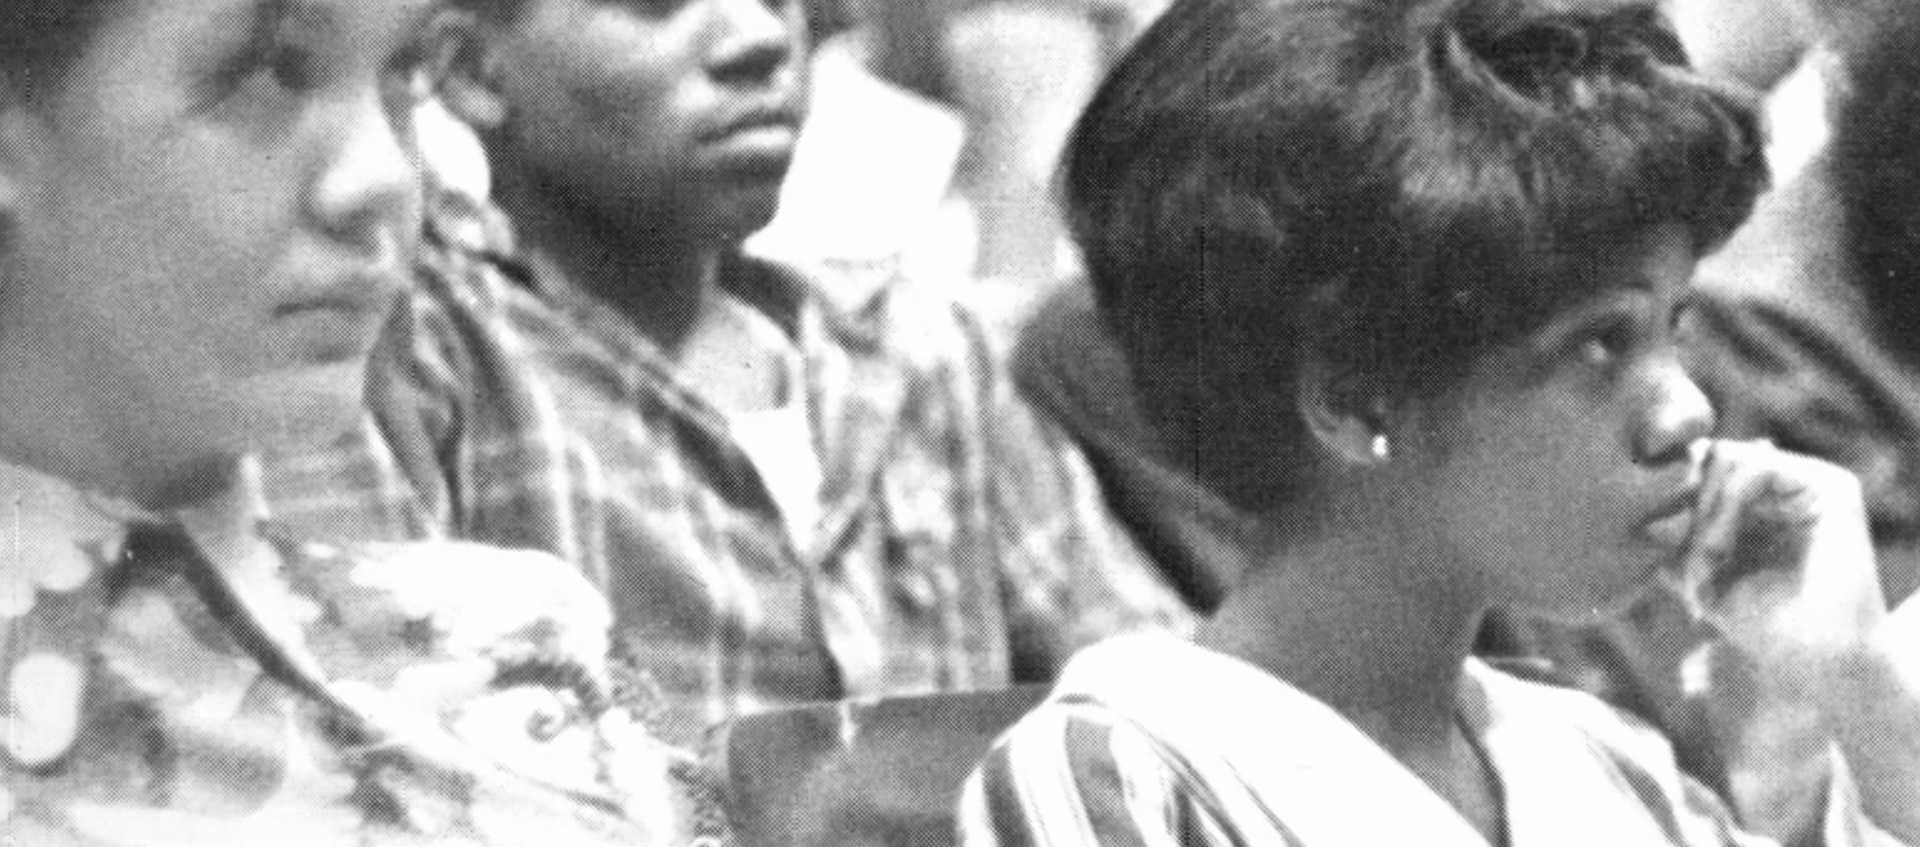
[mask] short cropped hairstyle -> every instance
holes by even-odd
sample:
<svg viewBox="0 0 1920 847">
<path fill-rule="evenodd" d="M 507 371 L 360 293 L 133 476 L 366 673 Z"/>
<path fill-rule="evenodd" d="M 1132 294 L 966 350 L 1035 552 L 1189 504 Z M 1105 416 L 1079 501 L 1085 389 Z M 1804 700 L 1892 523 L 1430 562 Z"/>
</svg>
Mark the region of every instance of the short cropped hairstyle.
<svg viewBox="0 0 1920 847">
<path fill-rule="evenodd" d="M 1842 249 L 1852 264 L 1852 276 L 1867 301 L 1877 339 L 1909 365 L 1920 367 L 1920 242 L 1920 17 L 1907 7 L 1860 22 L 1838 39 L 1845 83 L 1829 106 L 1832 129 L 1829 166 L 1842 212 Z"/>
<path fill-rule="evenodd" d="M 1086 109 L 1068 142 L 1062 174 L 1067 212 L 1104 316 L 1131 361 L 1144 412 L 1185 464 L 1231 501 L 1253 509 L 1271 507 L 1307 463 L 1309 439 L 1295 401 L 1297 366 L 1309 352 L 1378 403 L 1443 394 L 1489 346 L 1515 339 L 1582 293 L 1581 270 L 1654 225 L 1683 224 L 1701 253 L 1718 244 L 1746 217 L 1767 179 L 1754 97 L 1707 82 L 1690 71 L 1678 38 L 1650 4 L 1559 0 L 1179 0 L 1120 61 Z"/>
<path fill-rule="evenodd" d="M 57 90 L 68 72 L 90 46 L 98 30 L 125 0 L 0 0 L 0 103 L 11 97 Z"/>
</svg>

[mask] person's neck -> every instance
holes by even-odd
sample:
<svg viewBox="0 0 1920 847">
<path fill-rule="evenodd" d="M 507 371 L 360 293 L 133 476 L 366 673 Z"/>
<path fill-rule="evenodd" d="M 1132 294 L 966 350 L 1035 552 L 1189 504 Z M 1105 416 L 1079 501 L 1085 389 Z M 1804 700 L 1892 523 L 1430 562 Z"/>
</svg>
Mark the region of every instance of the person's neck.
<svg viewBox="0 0 1920 847">
<path fill-rule="evenodd" d="M 670 356 L 683 347 L 710 317 L 721 295 L 720 276 L 723 259 L 738 245 L 698 235 L 672 216 L 650 210 L 617 220 L 602 215 L 544 186 L 545 180 L 516 179 L 510 169 L 502 176 L 495 196 L 515 227 L 516 237 L 530 261 L 560 275 L 629 319 L 636 329 Z"/>
<path fill-rule="evenodd" d="M 1388 511 L 1348 502 L 1324 504 L 1290 525 L 1313 527 L 1274 547 L 1277 552 L 1232 593 L 1196 636 L 1199 644 L 1248 661 L 1334 708 L 1397 757 L 1410 762 L 1449 754 L 1456 746 L 1456 704 L 1460 677 L 1484 608 L 1477 591 L 1417 530 L 1400 529 Z"/>
</svg>

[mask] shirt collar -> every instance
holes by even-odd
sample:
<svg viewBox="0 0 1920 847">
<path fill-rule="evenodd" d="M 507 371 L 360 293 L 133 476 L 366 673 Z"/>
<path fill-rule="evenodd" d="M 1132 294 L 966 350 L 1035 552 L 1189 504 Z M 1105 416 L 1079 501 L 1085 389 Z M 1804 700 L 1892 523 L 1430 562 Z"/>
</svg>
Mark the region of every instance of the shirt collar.
<svg viewBox="0 0 1920 847">
<path fill-rule="evenodd" d="M 1485 840 L 1435 792 L 1352 723 L 1329 706 L 1245 661 L 1163 634 L 1139 634 L 1110 639 L 1078 653 L 1065 668 L 1052 698 L 1057 700 L 1081 697 L 1102 703 L 1141 726 L 1205 772 L 1231 773 L 1258 804 L 1304 843 L 1338 845 L 1415 843 L 1451 847 L 1483 847 Z M 1350 805 L 1332 799 L 1362 797 L 1391 798 L 1395 816 L 1353 816 Z M 1463 688 L 1481 684 L 1471 658 Z"/>
<path fill-rule="evenodd" d="M 70 592 L 84 584 L 100 562 L 116 559 L 126 524 L 95 505 L 94 499 L 59 478 L 23 466 L 0 462 L 0 619 L 18 618 L 32 609 L 40 591 Z"/>
<path fill-rule="evenodd" d="M 21 465 L 0 461 L 0 620 L 20 617 L 31 611 L 40 591 L 70 592 L 84 585 L 95 570 L 117 560 L 129 526 L 137 524 L 175 524 L 184 528 L 216 567 L 257 560 L 258 525 L 266 514 L 259 461 L 251 456 L 240 459 L 233 483 L 215 497 L 187 508 L 164 513 L 144 508 L 125 500 L 84 491 L 64 479 Z"/>
</svg>

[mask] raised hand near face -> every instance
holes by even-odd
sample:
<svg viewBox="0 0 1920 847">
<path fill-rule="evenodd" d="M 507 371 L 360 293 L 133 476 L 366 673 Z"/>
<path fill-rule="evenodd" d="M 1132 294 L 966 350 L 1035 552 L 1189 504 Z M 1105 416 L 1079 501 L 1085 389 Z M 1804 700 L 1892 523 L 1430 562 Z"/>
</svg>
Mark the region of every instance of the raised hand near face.
<svg viewBox="0 0 1920 847">
<path fill-rule="evenodd" d="M 1836 675 L 1846 675 L 1849 661 L 1872 652 L 1872 642 L 1887 616 L 1859 481 L 1845 469 L 1818 459 L 1784 451 L 1767 442 L 1718 440 L 1703 445 L 1699 497 L 1692 514 L 1692 528 L 1675 567 L 1684 596 L 1693 610 L 1774 679 L 1813 694 Z"/>
</svg>

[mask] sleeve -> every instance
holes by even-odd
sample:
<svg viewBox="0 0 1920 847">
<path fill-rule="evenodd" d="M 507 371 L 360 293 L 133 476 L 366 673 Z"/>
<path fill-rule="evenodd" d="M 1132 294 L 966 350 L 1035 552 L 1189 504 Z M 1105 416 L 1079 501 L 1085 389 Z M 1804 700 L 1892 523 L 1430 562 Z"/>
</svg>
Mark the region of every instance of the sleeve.
<svg viewBox="0 0 1920 847">
<path fill-rule="evenodd" d="M 1677 811 L 1681 831 L 1690 835 L 1679 843 L 1691 847 L 1778 847 L 1777 841 L 1744 830 L 1720 797 L 1690 776 L 1680 774 L 1682 803 Z M 1826 785 L 1824 810 L 1818 836 L 1810 841 L 1825 847 L 1904 847 L 1904 843 L 1880 829 L 1864 815 L 1858 796 L 1836 750 L 1831 757 L 1834 765 Z"/>
<path fill-rule="evenodd" d="M 1576 722 L 1586 734 L 1594 750 L 1606 760 L 1617 788 L 1634 799 L 1669 836 L 1668 841 L 1681 847 L 1780 847 L 1777 839 L 1753 833 L 1736 815 L 1720 795 L 1678 767 L 1671 743 L 1657 729 L 1628 713 L 1592 700 L 1576 704 L 1573 691 L 1555 691 L 1555 712 Z M 1794 838 L 1792 844 L 1812 843 L 1832 847 L 1900 847 L 1901 843 L 1874 826 L 1864 815 L 1837 750 L 1828 757 L 1834 765 L 1823 790 L 1825 809 L 1818 832 Z"/>
<path fill-rule="evenodd" d="M 1184 847 L 1229 843 L 1217 821 L 1203 820 L 1181 794 L 1173 772 L 1144 733 L 1130 723 L 1114 720 L 1097 709 L 1048 704 L 1032 712 L 995 744 L 964 784 L 958 817 L 961 843 L 967 847 L 1054 847 L 1058 845 L 1101 845 L 1111 847 Z"/>
<path fill-rule="evenodd" d="M 970 375 L 979 397 L 988 524 L 994 529 L 1014 654 L 1014 672 L 1018 681 L 1049 680 L 1073 651 L 1113 635 L 1149 630 L 1184 632 L 1191 628 L 1195 615 L 1124 524 L 1111 511 L 1088 460 L 1065 434 L 1033 411 L 1017 395 L 1003 365 L 978 325 L 962 312 L 960 321 L 968 334 Z"/>
</svg>

